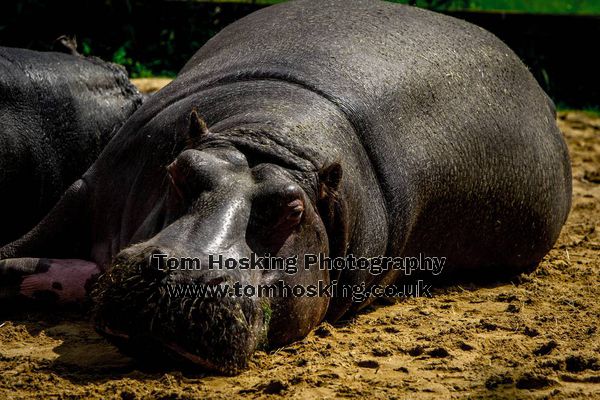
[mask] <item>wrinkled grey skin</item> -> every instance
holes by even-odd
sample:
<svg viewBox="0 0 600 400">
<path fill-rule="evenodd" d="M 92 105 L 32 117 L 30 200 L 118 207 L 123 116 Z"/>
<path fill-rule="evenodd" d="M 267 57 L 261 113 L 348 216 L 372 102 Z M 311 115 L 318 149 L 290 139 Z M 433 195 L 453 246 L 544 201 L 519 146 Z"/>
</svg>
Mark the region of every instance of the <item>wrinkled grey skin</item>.
<svg viewBox="0 0 600 400">
<path fill-rule="evenodd" d="M 69 255 L 92 261 L 107 271 L 94 290 L 97 329 L 116 341 L 151 347 L 225 373 L 239 372 L 257 346 L 285 344 L 302 337 L 325 318 L 334 320 L 367 304 L 355 304 L 348 297 L 207 299 L 169 299 L 164 290 L 164 282 L 222 284 L 238 281 L 249 284 L 273 282 L 278 279 L 304 284 L 335 280 L 350 284 L 387 284 L 403 278 L 398 270 L 379 275 L 354 271 L 336 273 L 311 269 L 291 276 L 277 271 L 160 271 L 148 262 L 151 252 L 165 252 L 174 257 L 248 256 L 251 251 L 284 256 L 322 252 L 331 256 L 426 255 L 445 257 L 453 273 L 471 271 L 483 274 L 518 273 L 534 267 L 554 244 L 570 209 L 571 179 L 567 148 L 556 125 L 553 105 L 515 54 L 491 34 L 466 22 L 420 9 L 378 1 L 339 1 L 296 1 L 265 8 L 229 26 L 207 43 L 185 66 L 175 81 L 147 101 L 128 121 L 85 175 L 69 189 L 49 218 L 22 239 L 0 250 L 7 268 L 19 269 L 20 257 L 48 257 L 73 241 L 68 234 L 55 234 L 68 221 L 79 228 L 80 235 L 89 235 L 90 243 Z"/>
<path fill-rule="evenodd" d="M 124 121 L 141 105 L 141 96 L 129 81 L 123 68 L 94 58 L 87 58 L 54 52 L 40 52 L 14 48 L 0 47 L 0 186 L 1 190 L 0 203 L 0 244 L 6 244 L 23 235 L 42 219 L 69 186 L 85 172 Z"/>
</svg>

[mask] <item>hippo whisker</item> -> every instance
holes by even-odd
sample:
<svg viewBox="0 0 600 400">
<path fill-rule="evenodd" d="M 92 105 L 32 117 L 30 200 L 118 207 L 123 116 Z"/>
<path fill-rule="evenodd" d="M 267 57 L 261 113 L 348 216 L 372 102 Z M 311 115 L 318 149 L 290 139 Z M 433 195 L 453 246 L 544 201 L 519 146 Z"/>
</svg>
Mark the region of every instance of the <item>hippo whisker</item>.
<svg viewBox="0 0 600 400">
<path fill-rule="evenodd" d="M 133 275 L 125 280 L 123 283 L 125 284 L 129 284 L 138 283 L 144 280 L 143 279 L 141 276 L 137 275 Z"/>
<path fill-rule="evenodd" d="M 192 306 L 190 310 L 190 314 L 195 310 L 197 310 L 203 303 L 203 299 L 197 297 L 193 300 L 192 305 Z"/>
<path fill-rule="evenodd" d="M 146 301 L 149 305 L 151 303 L 157 305 L 159 304 L 155 303 L 155 299 L 160 296 L 160 293 L 158 291 L 154 290 L 151 290 L 155 288 L 155 285 L 151 285 L 150 289 L 149 287 L 150 295 L 147 297 Z"/>
<path fill-rule="evenodd" d="M 189 306 L 190 310 L 193 302 L 190 298 L 184 298 L 180 303 L 180 311 L 182 315 L 188 314 L 186 310 L 188 303 L 190 307 Z"/>
<path fill-rule="evenodd" d="M 154 328 L 154 323 L 156 319 L 157 313 L 154 313 L 150 320 L 149 327 L 149 332 L 151 333 L 155 331 Z"/>
</svg>

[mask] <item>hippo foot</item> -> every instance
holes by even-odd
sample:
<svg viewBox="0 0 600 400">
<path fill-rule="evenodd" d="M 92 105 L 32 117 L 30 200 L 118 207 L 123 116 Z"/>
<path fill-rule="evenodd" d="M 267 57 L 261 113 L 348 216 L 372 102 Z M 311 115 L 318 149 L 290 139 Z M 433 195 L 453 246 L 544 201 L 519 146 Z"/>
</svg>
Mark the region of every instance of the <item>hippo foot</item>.
<svg viewBox="0 0 600 400">
<path fill-rule="evenodd" d="M 86 298 L 87 290 L 94 277 L 102 272 L 94 262 L 77 259 L 16 258 L 0 260 L 0 298 L 7 299 L 17 297 L 23 297 L 34 300 L 63 304 L 76 303 L 82 301 Z"/>
</svg>

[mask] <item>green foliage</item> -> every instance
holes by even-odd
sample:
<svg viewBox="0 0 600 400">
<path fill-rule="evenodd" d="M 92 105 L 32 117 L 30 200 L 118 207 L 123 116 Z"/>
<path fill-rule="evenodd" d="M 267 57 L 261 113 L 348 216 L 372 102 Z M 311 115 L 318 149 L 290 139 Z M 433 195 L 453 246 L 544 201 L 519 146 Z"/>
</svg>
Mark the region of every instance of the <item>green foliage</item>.
<svg viewBox="0 0 600 400">
<path fill-rule="evenodd" d="M 138 61 L 134 61 L 128 54 L 128 50 L 130 47 L 130 42 L 126 42 L 126 43 L 117 49 L 113 55 L 112 62 L 125 66 L 128 70 L 132 78 L 143 78 L 152 77 L 153 73 L 149 66 L 142 64 Z"/>
<path fill-rule="evenodd" d="M 265 326 L 268 326 L 272 316 L 272 310 L 268 302 L 265 301 L 261 303 L 261 307 L 263 312 L 263 322 Z"/>
<path fill-rule="evenodd" d="M 171 71 L 164 71 L 160 69 L 161 64 L 162 64 L 160 60 L 154 60 L 150 62 L 144 63 L 135 60 L 130 55 L 130 50 L 132 46 L 131 41 L 127 41 L 115 50 L 110 59 L 113 63 L 119 64 L 125 66 L 129 72 L 131 78 L 145 78 L 159 75 L 168 77 L 175 76 L 175 73 Z M 91 56 L 96 55 L 92 45 L 92 40 L 88 38 L 84 38 L 80 43 L 80 52 L 85 56 Z"/>
<path fill-rule="evenodd" d="M 596 0 L 386 0 L 393 2 L 409 4 L 441 11 L 497 12 L 539 14 L 600 15 L 600 1 Z M 287 0 L 203 0 L 207 2 L 220 3 L 237 3 L 263 5 L 268 5 L 282 2 Z"/>
<path fill-rule="evenodd" d="M 86 56 L 90 56 L 92 53 L 91 44 L 91 40 L 86 38 L 81 43 L 81 50 L 82 54 Z"/>
<path fill-rule="evenodd" d="M 258 348 L 264 350 L 268 349 L 269 345 L 268 340 L 268 334 L 270 323 L 272 316 L 272 310 L 270 305 L 266 299 L 260 303 L 263 313 L 263 325 L 261 333 L 259 333 L 258 342 Z"/>
<path fill-rule="evenodd" d="M 131 58 L 127 57 L 127 51 L 126 49 L 127 45 L 123 45 L 117 49 L 113 55 L 112 60 L 115 63 L 120 64 L 126 66 L 131 66 L 132 62 Z"/>
<path fill-rule="evenodd" d="M 64 34 L 77 36 L 80 52 L 124 65 L 132 77 L 173 76 L 202 45 L 224 27 L 263 6 L 285 0 L 180 0 L 96 0 L 53 2 L 48 0 L 7 0 L 0 14 L 0 43 L 5 46 L 20 47 L 43 51 L 52 50 L 54 39 Z M 599 76 L 592 58 L 593 39 L 600 36 L 600 26 L 596 18 L 575 17 L 571 15 L 600 15 L 600 0 L 388 0 L 432 9 L 456 15 L 453 11 L 476 11 L 458 13 L 458 17 L 479 25 L 495 34 L 512 48 L 526 64 L 547 93 L 555 100 L 564 102 L 575 108 L 600 104 Z M 528 13 L 563 14 L 558 17 L 554 15 L 523 15 Z"/>
<path fill-rule="evenodd" d="M 596 117 L 600 118 L 600 106 L 589 106 L 581 108 L 574 108 L 568 104 L 563 102 L 557 102 L 556 107 L 557 111 L 565 112 L 572 111 L 580 111 L 592 117 Z"/>
</svg>

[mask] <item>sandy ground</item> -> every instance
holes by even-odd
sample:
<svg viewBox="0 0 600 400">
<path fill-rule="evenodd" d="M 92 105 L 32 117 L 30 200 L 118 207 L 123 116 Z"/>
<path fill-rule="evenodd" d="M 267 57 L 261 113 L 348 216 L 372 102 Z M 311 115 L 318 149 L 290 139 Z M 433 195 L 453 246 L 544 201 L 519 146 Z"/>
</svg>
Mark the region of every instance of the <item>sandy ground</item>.
<svg viewBox="0 0 600 400">
<path fill-rule="evenodd" d="M 513 281 L 485 287 L 465 284 L 436 290 L 434 298 L 411 299 L 392 305 L 377 305 L 348 320 L 335 325 L 324 324 L 302 341 L 268 354 L 260 352 L 254 356 L 249 370 L 236 377 L 207 376 L 166 366 L 150 369 L 122 355 L 92 330 L 86 316 L 80 312 L 34 312 L 0 316 L 0 398 L 158 398 L 162 399 L 225 398 L 241 395 L 264 398 L 281 396 L 299 398 L 357 397 L 426 399 L 435 398 L 600 398 L 600 284 L 600 119 L 576 112 L 559 114 L 559 124 L 567 139 L 572 157 L 574 194 L 573 209 L 557 244 L 534 273 L 517 277 Z"/>
<path fill-rule="evenodd" d="M 173 80 L 170 78 L 137 78 L 135 79 L 131 79 L 132 83 L 142 92 L 147 94 L 151 94 L 161 89 Z"/>
</svg>

